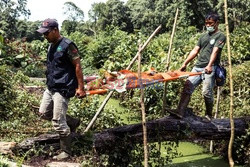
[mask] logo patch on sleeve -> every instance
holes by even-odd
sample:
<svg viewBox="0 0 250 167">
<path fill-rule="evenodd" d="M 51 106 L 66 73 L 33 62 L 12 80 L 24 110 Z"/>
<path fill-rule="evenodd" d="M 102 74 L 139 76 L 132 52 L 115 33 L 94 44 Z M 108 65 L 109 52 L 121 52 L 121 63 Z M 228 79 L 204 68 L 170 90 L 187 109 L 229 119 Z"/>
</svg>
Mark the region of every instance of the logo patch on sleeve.
<svg viewBox="0 0 250 167">
<path fill-rule="evenodd" d="M 78 52 L 77 49 L 73 49 L 75 50 L 72 50 L 72 53 L 76 54 Z"/>
<path fill-rule="evenodd" d="M 223 41 L 219 41 L 219 44 L 223 45 L 225 43 Z"/>
</svg>

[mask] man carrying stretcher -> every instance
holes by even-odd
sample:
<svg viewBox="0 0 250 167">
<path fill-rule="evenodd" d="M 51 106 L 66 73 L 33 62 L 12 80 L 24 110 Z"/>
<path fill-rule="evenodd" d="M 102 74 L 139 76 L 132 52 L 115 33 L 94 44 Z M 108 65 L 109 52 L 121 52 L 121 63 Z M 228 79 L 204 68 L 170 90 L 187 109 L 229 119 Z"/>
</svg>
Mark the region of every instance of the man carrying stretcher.
<svg viewBox="0 0 250 167">
<path fill-rule="evenodd" d="M 220 60 L 221 52 L 226 40 L 225 34 L 221 33 L 218 28 L 219 24 L 219 18 L 218 14 L 214 13 L 209 13 L 205 18 L 205 25 L 208 33 L 203 34 L 199 39 L 197 44 L 187 57 L 180 69 L 180 71 L 185 71 L 188 64 L 190 62 L 197 56 L 197 61 L 195 65 L 192 70 L 192 72 L 200 72 L 205 71 L 205 75 L 201 75 L 193 76 L 189 77 L 185 83 L 178 106 L 176 110 L 169 110 L 167 111 L 175 115 L 180 118 L 184 118 L 184 112 L 189 103 L 192 94 L 197 86 L 203 82 L 202 92 L 205 102 L 206 109 L 205 113 L 205 117 L 210 121 L 212 117 L 213 104 L 214 100 L 213 95 L 213 89 L 215 82 L 215 71 L 218 64 L 219 66 Z"/>
<path fill-rule="evenodd" d="M 212 12 L 208 14 L 205 18 L 205 25 L 208 32 L 200 36 L 197 44 L 194 48 L 190 53 L 187 58 L 184 62 L 179 71 L 168 72 L 164 73 L 157 73 L 156 71 L 152 70 L 142 73 L 141 81 L 138 80 L 137 74 L 127 70 L 122 70 L 115 74 L 110 73 L 111 77 L 106 77 L 106 81 L 109 81 L 104 83 L 100 80 L 92 85 L 88 83 L 88 89 L 87 94 L 95 94 L 99 91 L 92 91 L 95 93 L 91 93 L 92 87 L 94 85 L 95 89 L 101 88 L 100 92 L 105 93 L 111 89 L 119 91 L 123 83 L 126 87 L 123 91 L 127 89 L 140 88 L 140 84 L 143 84 L 143 87 L 158 83 L 176 79 L 181 78 L 185 76 L 190 76 L 185 83 L 178 106 L 176 110 L 166 110 L 170 113 L 180 118 L 185 117 L 184 113 L 190 101 L 191 96 L 197 86 L 203 82 L 202 92 L 205 102 L 206 109 L 205 114 L 207 119 L 211 120 L 212 116 L 213 102 L 214 101 L 213 94 L 213 89 L 215 82 L 215 71 L 220 62 L 221 51 L 224 46 L 226 39 L 225 35 L 218 30 L 219 22 L 219 18 L 218 14 Z M 128 82 L 119 82 L 118 86 L 117 90 L 114 83 L 113 86 L 108 78 L 115 80 L 119 74 L 123 74 Z M 185 72 L 188 64 L 197 56 L 197 61 L 191 72 Z M 205 73 L 204 76 L 200 74 Z"/>
</svg>

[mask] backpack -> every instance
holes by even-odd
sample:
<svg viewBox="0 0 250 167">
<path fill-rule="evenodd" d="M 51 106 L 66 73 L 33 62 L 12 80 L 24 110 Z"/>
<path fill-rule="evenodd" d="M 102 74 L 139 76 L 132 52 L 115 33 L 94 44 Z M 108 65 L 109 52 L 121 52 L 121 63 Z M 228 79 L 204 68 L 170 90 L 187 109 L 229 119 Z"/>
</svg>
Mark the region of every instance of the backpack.
<svg viewBox="0 0 250 167">
<path fill-rule="evenodd" d="M 215 81 L 217 86 L 223 86 L 225 84 L 226 80 L 226 70 L 223 66 L 219 65 L 218 64 L 215 70 Z"/>
</svg>

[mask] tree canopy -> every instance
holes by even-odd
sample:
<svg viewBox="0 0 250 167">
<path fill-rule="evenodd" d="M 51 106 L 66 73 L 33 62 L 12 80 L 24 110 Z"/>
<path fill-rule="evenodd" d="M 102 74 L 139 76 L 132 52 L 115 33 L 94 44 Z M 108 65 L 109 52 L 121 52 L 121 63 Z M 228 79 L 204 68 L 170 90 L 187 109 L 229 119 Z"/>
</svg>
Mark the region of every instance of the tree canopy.
<svg viewBox="0 0 250 167">
<path fill-rule="evenodd" d="M 88 13 L 89 15 L 89 21 L 84 22 L 85 17 L 81 7 L 76 5 L 72 2 L 68 2 L 64 3 L 64 13 L 67 17 L 67 19 L 63 21 L 62 29 L 68 34 L 69 34 L 75 31 L 80 31 L 92 36 L 97 33 L 97 31 L 105 30 L 107 27 L 112 26 L 118 27 L 119 29 L 130 33 L 139 31 L 146 34 L 151 33 L 154 29 L 160 25 L 164 26 L 161 31 L 162 33 L 171 31 L 176 9 L 179 8 L 178 26 L 183 27 L 194 26 L 201 31 L 204 27 L 204 19 L 206 14 L 210 11 L 217 11 L 220 16 L 220 21 L 224 22 L 223 2 L 218 0 L 192 0 L 188 1 L 182 0 L 129 0 L 125 3 L 120 0 L 108 0 L 105 2 L 93 3 L 91 8 Z M 35 35 L 32 36 L 29 32 L 33 32 L 39 26 L 38 22 L 29 26 L 30 23 L 25 20 L 23 21 L 19 21 L 20 16 L 26 18 L 30 15 L 30 11 L 26 8 L 27 0 L 21 0 L 16 3 L 12 0 L 2 0 L 0 3 L 0 32 L 4 37 L 11 38 L 20 38 L 28 35 L 30 39 L 39 39 L 39 36 Z M 246 0 L 233 0 L 228 3 L 229 11 L 229 17 L 230 29 L 231 31 L 242 22 L 249 22 L 250 18 L 250 1 Z M 24 32 L 26 28 L 28 32 Z"/>
<path fill-rule="evenodd" d="M 16 25 L 18 22 L 18 18 L 21 16 L 28 17 L 30 14 L 30 12 L 27 8 L 26 10 L 27 0 L 19 0 L 16 4 L 14 1 L 10 0 L 1 0 L 0 3 L 0 34 L 4 35 L 3 36 L 8 38 L 15 37 L 18 32 L 18 27 L 17 29 Z"/>
</svg>

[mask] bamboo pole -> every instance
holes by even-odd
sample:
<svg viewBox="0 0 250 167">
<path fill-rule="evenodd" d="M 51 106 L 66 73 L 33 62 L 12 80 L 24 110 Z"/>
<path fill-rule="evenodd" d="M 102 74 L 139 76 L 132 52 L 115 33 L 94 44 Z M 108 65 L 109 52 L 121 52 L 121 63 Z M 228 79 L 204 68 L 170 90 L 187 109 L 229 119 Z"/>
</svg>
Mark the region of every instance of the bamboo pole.
<svg viewBox="0 0 250 167">
<path fill-rule="evenodd" d="M 216 106 L 216 110 L 214 118 L 216 119 L 218 116 L 219 109 L 219 105 L 221 90 L 222 90 L 220 86 L 218 86 L 217 89 L 217 95 Z M 213 153 L 213 140 L 211 140 L 210 143 L 210 153 Z"/>
<path fill-rule="evenodd" d="M 85 133 L 89 131 L 89 130 L 92 126 L 96 120 L 98 116 L 101 112 L 105 106 L 112 95 L 114 91 L 113 90 L 110 92 L 109 93 L 106 97 L 101 105 L 97 111 L 95 115 L 92 119 L 90 123 L 89 123 L 87 127 L 84 131 L 83 133 Z"/>
<path fill-rule="evenodd" d="M 139 43 L 138 54 L 138 77 L 140 85 L 140 93 L 141 93 L 140 97 L 141 111 L 142 120 L 143 136 L 144 153 L 144 167 L 148 167 L 148 155 L 147 140 L 147 136 L 146 119 L 145 109 L 144 98 L 144 86 L 141 79 L 141 46 Z"/>
<path fill-rule="evenodd" d="M 175 32 L 177 19 L 178 17 L 178 11 L 179 11 L 177 7 L 176 12 L 176 13 L 173 27 L 170 41 L 169 46 L 167 59 L 166 66 L 166 71 L 170 70 L 169 69 L 170 59 L 172 49 L 172 45 Z M 166 102 L 167 86 L 167 82 L 165 82 L 164 87 L 163 101 L 162 114 L 163 115 L 165 114 Z"/>
<path fill-rule="evenodd" d="M 142 50 L 146 49 L 145 48 L 151 40 L 161 28 L 162 26 L 161 25 L 157 27 L 157 28 L 151 35 L 144 44 L 141 48 L 141 51 L 140 50 L 138 51 L 136 55 L 132 60 L 126 69 L 128 70 L 131 69 L 131 68 L 133 64 L 137 58 L 139 54 L 140 53 L 141 53 Z"/>
<path fill-rule="evenodd" d="M 84 133 L 88 132 L 91 127 L 92 127 L 98 116 L 106 105 L 108 101 L 112 95 L 114 91 L 113 89 L 106 97 L 94 116 L 91 121 L 88 125 L 86 129 L 85 129 L 83 133 Z M 126 69 L 128 70 L 130 69 L 137 58 L 139 53 L 143 51 L 151 40 L 161 28 L 161 25 L 157 27 L 157 28 L 151 35 L 144 44 L 141 48 L 141 50 L 137 52 L 136 56 L 132 59 L 130 63 Z"/>
<path fill-rule="evenodd" d="M 219 85 L 217 88 L 217 95 L 216 106 L 216 110 L 214 118 L 217 118 L 218 116 L 219 110 L 219 106 L 220 96 L 222 89 Z"/>
<path fill-rule="evenodd" d="M 233 111 L 233 85 L 232 68 L 231 58 L 230 41 L 230 37 L 228 21 L 228 15 L 227 4 L 227 0 L 224 0 L 225 16 L 225 21 L 227 37 L 226 43 L 227 41 L 228 62 L 229 66 L 229 72 L 230 90 L 230 116 L 231 134 L 228 149 L 228 158 L 230 167 L 232 167 L 234 166 L 234 162 L 232 156 L 232 150 L 234 138 L 234 128 Z"/>
</svg>

